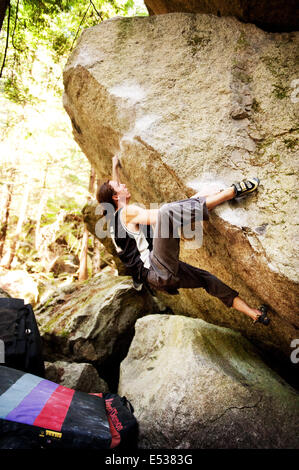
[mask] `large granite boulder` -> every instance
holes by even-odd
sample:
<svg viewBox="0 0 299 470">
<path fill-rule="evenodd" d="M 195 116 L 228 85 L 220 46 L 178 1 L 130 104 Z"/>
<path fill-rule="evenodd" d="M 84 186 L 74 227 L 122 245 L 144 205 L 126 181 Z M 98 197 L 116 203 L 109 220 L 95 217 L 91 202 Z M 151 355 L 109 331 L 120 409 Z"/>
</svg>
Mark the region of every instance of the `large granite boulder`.
<svg viewBox="0 0 299 470">
<path fill-rule="evenodd" d="M 202 13 L 207 13 L 219 16 L 234 16 L 238 19 L 245 22 L 253 23 L 266 30 L 273 31 L 293 31 L 299 29 L 299 19 L 298 2 L 295 0 L 234 0 L 145 0 L 145 4 L 150 14 L 163 14 L 175 12 Z"/>
<path fill-rule="evenodd" d="M 70 362 L 89 362 L 101 368 L 107 361 L 117 364 L 117 360 L 125 357 L 134 333 L 134 324 L 138 318 L 155 311 L 156 306 L 151 295 L 146 291 L 135 291 L 131 278 L 114 276 L 109 273 L 103 272 L 84 282 L 75 282 L 59 291 L 38 307 L 35 311 L 44 345 L 44 356 L 47 361 L 66 360 Z"/>
<path fill-rule="evenodd" d="M 205 14 L 173 13 L 149 17 L 111 19 L 84 31 L 64 70 L 64 104 L 73 124 L 74 137 L 96 170 L 100 180 L 111 179 L 111 157 L 118 151 L 122 165 L 121 178 L 127 185 L 134 201 L 147 205 L 185 198 L 199 191 L 203 193 L 226 186 L 247 175 L 257 175 L 261 180 L 260 190 L 243 201 L 227 203 L 215 210 L 205 227 L 203 246 L 199 249 L 184 242 L 181 248 L 181 259 L 213 273 L 238 291 L 245 300 L 255 307 L 267 302 L 273 308 L 271 326 L 253 325 L 248 318 L 225 306 L 202 290 L 181 290 L 179 296 L 167 297 L 166 301 L 176 313 L 202 318 L 213 323 L 239 330 L 252 340 L 290 364 L 291 340 L 297 337 L 299 322 L 296 312 L 298 277 L 295 242 L 296 227 L 293 215 L 297 208 L 295 158 L 298 114 L 297 77 L 295 57 L 298 46 L 298 33 L 267 33 L 250 24 L 244 24 L 233 18 L 221 18 Z"/>
<path fill-rule="evenodd" d="M 136 334 L 130 348 L 128 355 L 121 365 L 119 389 L 118 393 L 127 397 L 134 407 L 136 417 L 139 423 L 139 447 L 152 449 L 159 448 L 178 449 L 201 448 L 299 448 L 299 442 L 297 430 L 299 415 L 299 395 L 275 373 L 265 365 L 249 342 L 238 333 L 206 323 L 202 320 L 178 316 L 159 315 L 151 316 L 136 321 Z"/>
</svg>

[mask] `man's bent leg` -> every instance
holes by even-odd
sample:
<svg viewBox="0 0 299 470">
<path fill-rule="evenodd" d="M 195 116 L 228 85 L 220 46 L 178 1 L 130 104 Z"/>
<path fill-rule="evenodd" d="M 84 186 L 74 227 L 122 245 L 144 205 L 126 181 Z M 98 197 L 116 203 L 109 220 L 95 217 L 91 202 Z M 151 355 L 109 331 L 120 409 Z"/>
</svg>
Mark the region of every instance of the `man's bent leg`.
<svg viewBox="0 0 299 470">
<path fill-rule="evenodd" d="M 209 218 L 205 200 L 207 198 L 201 197 L 203 198 L 191 198 L 184 200 L 177 201 L 163 205 L 159 210 L 157 223 L 155 228 L 153 240 L 153 258 L 158 259 L 161 264 L 173 274 L 176 275 L 178 270 L 179 254 L 179 249 L 181 230 L 184 226 L 190 226 L 195 223 Z"/>
<path fill-rule="evenodd" d="M 171 287 L 176 288 L 179 282 L 178 274 L 179 264 L 179 252 L 181 228 L 192 224 L 197 221 L 208 220 L 208 211 L 206 206 L 204 197 L 200 197 L 177 201 L 163 205 L 159 210 L 157 223 L 155 228 L 153 240 L 153 250 L 151 254 L 151 267 L 148 278 L 148 281 L 153 284 L 156 288 Z"/>
</svg>

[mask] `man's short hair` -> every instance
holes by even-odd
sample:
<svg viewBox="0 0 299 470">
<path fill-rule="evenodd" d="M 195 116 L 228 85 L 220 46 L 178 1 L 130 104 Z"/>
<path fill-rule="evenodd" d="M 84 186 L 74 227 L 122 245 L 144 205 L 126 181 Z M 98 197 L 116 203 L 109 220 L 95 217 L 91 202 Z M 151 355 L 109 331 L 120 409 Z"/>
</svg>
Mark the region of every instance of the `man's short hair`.
<svg viewBox="0 0 299 470">
<path fill-rule="evenodd" d="M 108 180 L 98 187 L 96 194 L 96 198 L 99 203 L 103 203 L 112 204 L 116 210 L 116 208 L 115 202 L 113 199 L 113 195 L 117 194 L 116 193 L 112 186 L 109 184 L 109 180 Z"/>
</svg>

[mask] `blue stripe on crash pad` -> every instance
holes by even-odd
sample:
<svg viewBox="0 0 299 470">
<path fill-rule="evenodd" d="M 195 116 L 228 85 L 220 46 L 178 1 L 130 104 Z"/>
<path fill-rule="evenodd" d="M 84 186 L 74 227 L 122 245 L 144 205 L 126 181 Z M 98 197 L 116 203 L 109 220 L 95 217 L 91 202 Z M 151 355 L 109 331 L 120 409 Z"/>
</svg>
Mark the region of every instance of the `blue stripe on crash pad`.
<svg viewBox="0 0 299 470">
<path fill-rule="evenodd" d="M 5 418 L 11 411 L 15 409 L 26 396 L 44 379 L 38 377 L 31 374 L 25 374 L 20 378 L 7 390 L 0 397 L 0 418 Z"/>
</svg>

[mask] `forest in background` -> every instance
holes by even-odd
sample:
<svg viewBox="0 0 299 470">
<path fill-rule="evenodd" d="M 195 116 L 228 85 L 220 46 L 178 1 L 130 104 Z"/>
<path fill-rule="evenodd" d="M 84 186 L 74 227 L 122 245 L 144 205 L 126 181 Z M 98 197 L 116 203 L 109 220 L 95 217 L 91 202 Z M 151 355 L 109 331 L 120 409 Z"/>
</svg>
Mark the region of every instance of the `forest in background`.
<svg viewBox="0 0 299 470">
<path fill-rule="evenodd" d="M 63 68 L 83 29 L 93 26 L 113 16 L 143 16 L 148 14 L 142 1 L 124 0 L 3 0 L 0 9 L 0 90 L 0 119 L 1 123 L 0 142 L 0 287 L 7 291 L 20 292 L 26 299 L 26 290 L 34 293 L 27 299 L 33 302 L 39 300 L 48 289 L 77 279 L 84 280 L 108 264 L 113 266 L 113 261 L 106 253 L 101 243 L 88 233 L 83 223 L 81 211 L 88 199 L 94 195 L 96 184 L 96 177 L 90 164 L 73 139 L 70 121 L 62 105 L 63 84 L 62 77 Z"/>
</svg>

